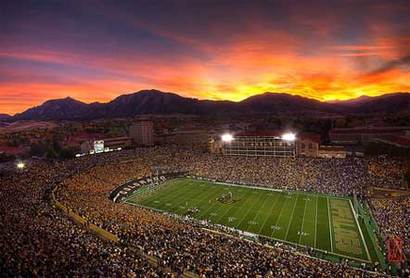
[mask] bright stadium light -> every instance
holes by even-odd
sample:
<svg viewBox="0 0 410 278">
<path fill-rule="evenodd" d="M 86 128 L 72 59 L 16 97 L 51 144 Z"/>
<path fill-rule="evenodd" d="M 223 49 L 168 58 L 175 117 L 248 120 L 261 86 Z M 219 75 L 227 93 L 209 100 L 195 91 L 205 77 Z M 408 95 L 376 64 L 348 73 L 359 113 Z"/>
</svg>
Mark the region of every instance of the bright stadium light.
<svg viewBox="0 0 410 278">
<path fill-rule="evenodd" d="M 294 133 L 288 132 L 289 133 L 284 133 L 281 137 L 282 140 L 289 141 L 295 141 L 296 139 L 296 135 Z"/>
<path fill-rule="evenodd" d="M 227 134 L 223 134 L 221 137 L 222 141 L 228 143 L 232 141 L 233 141 L 234 138 L 233 138 L 232 134 L 226 133 Z"/>
<path fill-rule="evenodd" d="M 22 162 L 18 162 L 16 165 L 16 166 L 18 169 L 22 169 L 25 168 L 25 164 Z"/>
</svg>

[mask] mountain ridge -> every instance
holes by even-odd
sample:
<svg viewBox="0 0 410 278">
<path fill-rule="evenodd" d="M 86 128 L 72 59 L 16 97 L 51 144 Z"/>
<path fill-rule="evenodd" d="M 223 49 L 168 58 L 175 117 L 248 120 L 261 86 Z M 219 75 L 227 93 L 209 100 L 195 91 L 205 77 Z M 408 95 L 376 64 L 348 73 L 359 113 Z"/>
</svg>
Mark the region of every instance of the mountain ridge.
<svg viewBox="0 0 410 278">
<path fill-rule="evenodd" d="M 375 97 L 361 97 L 348 101 L 340 101 L 335 103 L 323 102 L 313 99 L 295 95 L 267 92 L 249 97 L 239 102 L 224 100 L 200 100 L 196 98 L 184 97 L 175 93 L 152 90 L 143 90 L 133 93 L 121 95 L 106 103 L 95 102 L 88 104 L 70 97 L 48 100 L 41 104 L 28 109 L 11 117 L 12 120 L 79 120 L 103 118 L 128 117 L 145 114 L 189 114 L 200 115 L 223 114 L 270 113 L 343 113 L 367 113 L 394 112 L 406 110 L 410 110 L 410 93 L 393 93 Z"/>
</svg>

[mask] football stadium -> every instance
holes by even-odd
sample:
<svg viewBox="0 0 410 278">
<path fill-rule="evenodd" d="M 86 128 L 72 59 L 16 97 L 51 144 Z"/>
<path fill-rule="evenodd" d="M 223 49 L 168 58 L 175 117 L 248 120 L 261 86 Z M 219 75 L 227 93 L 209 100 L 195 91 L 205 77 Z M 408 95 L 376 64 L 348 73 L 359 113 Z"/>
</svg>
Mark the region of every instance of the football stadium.
<svg viewBox="0 0 410 278">
<path fill-rule="evenodd" d="M 190 216 L 196 219 L 226 226 L 250 236 L 259 236 L 292 244 L 309 247 L 329 253 L 369 263 L 372 261 L 368 249 L 375 250 L 372 241 L 366 242 L 351 201 L 350 199 L 319 194 L 280 191 L 261 188 L 218 183 L 202 180 L 180 178 L 166 182 L 155 189 L 142 187 L 125 200 L 126 203 L 154 209 L 160 211 L 173 213 L 180 216 Z M 372 258 L 377 261 L 377 257 Z"/>
<path fill-rule="evenodd" d="M 5 276 L 23 275 L 34 272 L 40 276 L 102 276 L 153 277 L 313 277 L 383 277 L 387 275 L 405 276 L 408 272 L 406 257 L 409 251 L 408 229 L 409 225 L 409 198 L 376 198 L 368 193 L 376 183 L 379 190 L 391 188 L 400 181 L 401 162 L 386 157 L 331 159 L 296 157 L 252 156 L 216 154 L 191 149 L 167 146 L 135 149 L 85 156 L 72 160 L 50 162 L 35 160 L 15 165 L 18 175 L 5 173 L 2 177 L 2 192 L 7 193 L 0 205 L 3 218 L 9 225 L 0 225 L 0 269 Z"/>
<path fill-rule="evenodd" d="M 1 0 L 0 9 L 0 277 L 83 278 L 363 278 L 410 277 L 410 0 L 314 0 L 310 1 L 262 0 L 96 0 Z"/>
</svg>

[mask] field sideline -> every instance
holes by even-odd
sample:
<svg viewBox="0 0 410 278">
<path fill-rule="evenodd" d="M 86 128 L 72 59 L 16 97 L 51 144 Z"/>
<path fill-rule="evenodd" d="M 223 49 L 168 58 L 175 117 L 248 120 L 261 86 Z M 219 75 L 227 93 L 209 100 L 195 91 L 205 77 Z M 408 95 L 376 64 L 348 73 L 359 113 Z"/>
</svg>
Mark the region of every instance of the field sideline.
<svg viewBox="0 0 410 278">
<path fill-rule="evenodd" d="M 133 193 L 125 202 L 130 204 L 183 215 L 190 213 L 192 217 L 202 220 L 209 220 L 213 223 L 220 224 L 243 231 L 273 239 L 309 247 L 329 253 L 363 262 L 369 263 L 376 260 L 372 252 L 375 246 L 369 241 L 367 242 L 353 211 L 353 207 L 350 199 L 319 194 L 296 192 L 283 192 L 243 186 L 236 186 L 225 184 L 218 184 L 208 181 L 183 178 L 178 178 L 164 183 L 153 191 L 149 191 L 144 187 Z M 232 203 L 224 203 L 216 199 L 227 192 L 232 192 Z"/>
</svg>

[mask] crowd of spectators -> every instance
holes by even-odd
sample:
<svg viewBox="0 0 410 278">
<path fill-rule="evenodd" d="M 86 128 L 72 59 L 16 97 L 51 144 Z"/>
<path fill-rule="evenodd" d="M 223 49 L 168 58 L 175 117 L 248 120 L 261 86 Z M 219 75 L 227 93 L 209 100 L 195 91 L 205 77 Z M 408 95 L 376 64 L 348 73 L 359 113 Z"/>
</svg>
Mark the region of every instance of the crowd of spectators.
<svg viewBox="0 0 410 278">
<path fill-rule="evenodd" d="M 400 237 L 404 242 L 404 246 L 406 254 L 410 254 L 410 198 L 399 198 L 391 199 L 386 198 L 386 199 L 370 199 L 370 205 L 373 211 L 373 216 L 375 217 L 381 231 L 382 235 L 386 238 L 390 235 L 395 235 Z"/>
<path fill-rule="evenodd" d="M 4 202 L 0 203 L 0 269 L 9 274 L 46 276 L 62 274 L 71 276 L 127 276 L 132 277 L 177 275 L 189 271 L 207 277 L 307 277 L 320 276 L 351 277 L 376 276 L 380 275 L 350 267 L 347 263 L 335 263 L 310 257 L 286 245 L 278 244 L 269 247 L 243 239 L 209 231 L 197 225 L 148 210 L 112 202 L 107 195 L 115 187 L 128 181 L 150 175 L 153 166 L 164 166 L 187 171 L 191 174 L 213 179 L 295 190 L 311 191 L 341 195 L 356 193 L 363 195 L 373 176 L 369 174 L 367 161 L 360 159 L 335 160 L 226 157 L 192 151 L 167 148 L 147 148 L 87 157 L 71 161 L 50 164 L 39 162 L 29 166 L 28 170 L 6 176 L 2 181 L 0 196 Z M 48 198 L 52 189 L 58 185 L 55 198 L 90 222 L 120 237 L 120 243 L 116 244 L 101 240 L 70 221 L 60 212 L 51 206 Z M 392 206 L 374 203 L 372 207 L 381 229 L 387 234 L 393 229 L 402 236 L 409 236 L 408 225 L 396 223 L 392 216 L 386 217 L 392 209 L 402 209 L 402 203 Z M 139 247 L 145 254 L 157 258 L 161 268 L 153 267 L 131 247 Z M 407 209 L 402 211 L 408 219 L 408 200 Z"/>
<path fill-rule="evenodd" d="M 391 159 L 384 155 L 370 158 L 367 162 L 368 168 L 368 172 L 374 185 L 374 186 L 390 188 L 401 188 L 406 187 L 406 181 L 404 180 L 405 166 L 409 167 L 407 163 L 403 161 Z"/>
<path fill-rule="evenodd" d="M 116 276 L 139 277 L 144 276 L 159 277 L 164 274 L 158 269 L 152 268 L 145 259 L 133 251 L 102 240 L 75 224 L 59 211 L 50 205 L 50 194 L 52 189 L 58 181 L 66 177 L 72 171 L 76 172 L 80 169 L 73 169 L 67 165 L 59 165 L 40 162 L 33 162 L 28 165 L 26 170 L 1 176 L 0 197 L 0 277 L 61 277 L 65 276 L 78 277 L 101 276 L 111 277 Z"/>
</svg>

